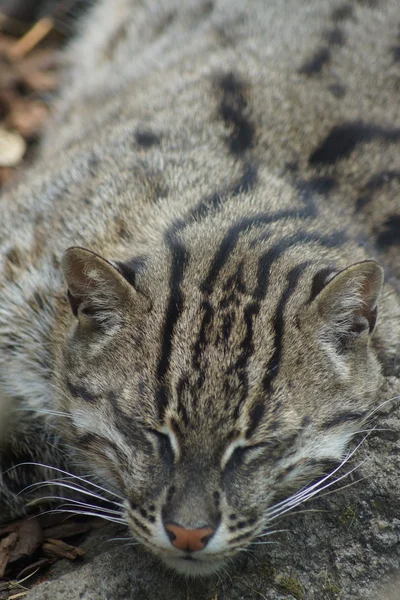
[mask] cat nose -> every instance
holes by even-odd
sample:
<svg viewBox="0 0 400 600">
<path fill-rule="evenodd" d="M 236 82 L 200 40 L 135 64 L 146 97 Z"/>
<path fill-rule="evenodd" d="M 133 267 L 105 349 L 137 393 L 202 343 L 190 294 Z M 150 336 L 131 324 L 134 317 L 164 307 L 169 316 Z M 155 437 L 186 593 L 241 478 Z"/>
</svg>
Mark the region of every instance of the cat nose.
<svg viewBox="0 0 400 600">
<path fill-rule="evenodd" d="M 215 532 L 213 528 L 207 526 L 195 529 L 187 529 L 175 523 L 166 523 L 164 526 L 168 536 L 173 546 L 180 550 L 191 552 L 198 551 L 204 549 Z"/>
</svg>

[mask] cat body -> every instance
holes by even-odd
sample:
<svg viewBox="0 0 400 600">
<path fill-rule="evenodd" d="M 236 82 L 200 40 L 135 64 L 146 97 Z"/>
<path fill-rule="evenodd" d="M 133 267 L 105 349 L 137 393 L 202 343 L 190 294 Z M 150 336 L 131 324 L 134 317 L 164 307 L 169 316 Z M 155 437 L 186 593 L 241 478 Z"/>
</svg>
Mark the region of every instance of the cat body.
<svg viewBox="0 0 400 600">
<path fill-rule="evenodd" d="M 400 341 L 398 262 L 399 229 L 400 113 L 395 97 L 399 80 L 395 48 L 398 32 L 397 2 L 343 4 L 317 1 L 272 3 L 258 2 L 140 2 L 99 2 L 69 53 L 72 65 L 36 163 L 22 182 L 1 199 L 0 399 L 2 410 L 0 463 L 3 477 L 0 500 L 4 520 L 20 513 L 37 488 L 18 494 L 26 485 L 56 477 L 52 467 L 83 475 L 89 473 L 118 500 L 115 516 L 128 524 L 134 536 L 176 570 L 192 575 L 211 572 L 267 528 L 287 497 L 344 457 L 352 436 L 363 427 L 383 399 L 381 391 L 387 377 L 396 375 Z M 36 462 L 36 466 L 12 467 L 21 462 Z"/>
</svg>

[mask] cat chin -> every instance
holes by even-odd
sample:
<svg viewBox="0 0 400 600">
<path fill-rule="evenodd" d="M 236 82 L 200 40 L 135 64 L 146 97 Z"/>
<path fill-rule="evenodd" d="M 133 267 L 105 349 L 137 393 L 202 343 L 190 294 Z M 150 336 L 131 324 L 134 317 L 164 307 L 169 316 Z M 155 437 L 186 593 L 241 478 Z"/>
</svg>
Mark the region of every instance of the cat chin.
<svg viewBox="0 0 400 600">
<path fill-rule="evenodd" d="M 163 562 L 170 568 L 187 577 L 199 577 L 213 574 L 221 568 L 225 561 L 223 560 L 207 560 L 195 558 L 189 560 L 177 557 L 175 558 L 167 557 L 169 558 L 163 558 Z"/>
</svg>

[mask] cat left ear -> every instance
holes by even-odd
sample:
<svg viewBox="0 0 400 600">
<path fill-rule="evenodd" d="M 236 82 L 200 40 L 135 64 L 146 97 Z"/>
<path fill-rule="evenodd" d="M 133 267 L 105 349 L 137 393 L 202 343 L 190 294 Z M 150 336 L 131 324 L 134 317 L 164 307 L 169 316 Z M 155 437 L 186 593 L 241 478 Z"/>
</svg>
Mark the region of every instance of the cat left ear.
<svg viewBox="0 0 400 600">
<path fill-rule="evenodd" d="M 82 326 L 105 325 L 115 323 L 126 302 L 133 300 L 136 293 L 134 289 L 115 266 L 95 253 L 86 249 L 78 247 L 71 247 L 63 254 L 61 266 L 68 288 L 68 298 L 72 311 Z"/>
<path fill-rule="evenodd" d="M 327 331 L 331 333 L 337 340 L 343 341 L 354 339 L 364 333 L 371 334 L 375 326 L 377 315 L 377 305 L 383 282 L 383 270 L 378 263 L 372 260 L 366 260 L 352 265 L 335 275 L 325 286 L 314 300 L 319 315 L 321 315 L 327 327 Z"/>
</svg>

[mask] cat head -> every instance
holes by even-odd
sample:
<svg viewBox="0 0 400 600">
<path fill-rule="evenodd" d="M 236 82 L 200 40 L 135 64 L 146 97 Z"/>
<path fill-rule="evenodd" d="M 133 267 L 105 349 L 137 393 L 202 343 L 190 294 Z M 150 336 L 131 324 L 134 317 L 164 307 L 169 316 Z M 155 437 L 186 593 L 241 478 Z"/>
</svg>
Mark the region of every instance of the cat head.
<svg viewBox="0 0 400 600">
<path fill-rule="evenodd" d="M 169 265 L 158 258 L 148 264 L 111 262 L 82 247 L 66 251 L 62 263 L 72 315 L 65 316 L 68 333 L 58 360 L 57 380 L 62 408 L 70 417 L 65 424 L 67 437 L 80 454 L 82 463 L 123 498 L 122 513 L 134 536 L 176 570 L 191 575 L 213 572 L 228 558 L 249 544 L 269 526 L 277 515 L 304 499 L 307 493 L 292 495 L 334 461 L 342 461 L 348 442 L 368 416 L 380 379 L 380 368 L 370 343 L 377 316 L 377 304 L 384 273 L 375 261 L 362 261 L 339 271 L 305 254 L 268 269 L 260 270 L 260 255 L 236 259 L 212 278 L 212 267 L 188 257 L 178 242 Z"/>
</svg>

